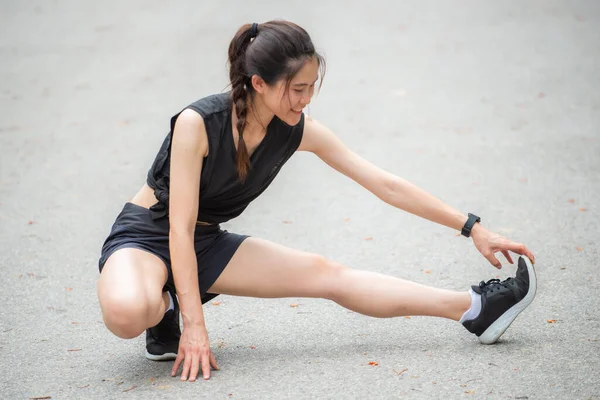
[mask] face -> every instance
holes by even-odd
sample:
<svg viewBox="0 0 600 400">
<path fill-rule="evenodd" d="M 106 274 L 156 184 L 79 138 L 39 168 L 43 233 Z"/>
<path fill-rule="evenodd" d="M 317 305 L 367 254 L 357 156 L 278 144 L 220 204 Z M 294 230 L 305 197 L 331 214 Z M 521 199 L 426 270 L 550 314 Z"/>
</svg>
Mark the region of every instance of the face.
<svg viewBox="0 0 600 400">
<path fill-rule="evenodd" d="M 313 57 L 311 60 L 307 61 L 304 65 L 292 79 L 287 88 L 287 82 L 285 78 L 271 86 L 264 84 L 257 90 L 260 94 L 264 103 L 277 117 L 290 126 L 294 126 L 300 122 L 303 109 L 309 104 L 314 93 L 315 84 L 318 78 L 319 66 L 317 59 Z"/>
</svg>

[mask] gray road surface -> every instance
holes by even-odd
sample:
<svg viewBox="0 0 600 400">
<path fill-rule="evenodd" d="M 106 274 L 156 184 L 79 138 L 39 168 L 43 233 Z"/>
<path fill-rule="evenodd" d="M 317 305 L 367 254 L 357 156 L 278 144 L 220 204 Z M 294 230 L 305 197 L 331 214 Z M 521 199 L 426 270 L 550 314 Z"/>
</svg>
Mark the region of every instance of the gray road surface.
<svg viewBox="0 0 600 400">
<path fill-rule="evenodd" d="M 600 225 L 600 3 L 596 1 L 348 1 L 251 1 L 38 1 L 2 1 L 0 32 L 0 302 L 0 398 L 21 399 L 49 396 L 53 399 L 134 399 L 175 398 L 246 399 L 373 398 L 600 399 L 600 280 L 598 276 Z M 263 300 L 221 296 L 219 305 L 206 304 L 207 323 L 213 349 L 222 368 L 209 382 L 183 383 L 169 377 L 170 363 L 154 363 L 143 358 L 143 337 L 127 341 L 113 337 L 102 324 L 95 291 L 99 249 L 123 203 L 137 191 L 168 128 L 169 118 L 196 98 L 223 90 L 227 83 L 226 48 L 241 23 L 288 18 L 303 25 L 329 60 L 323 91 L 311 104 L 310 114 L 332 128 L 351 148 L 383 168 L 411 180 L 462 211 L 479 213 L 489 228 L 528 245 L 538 257 L 539 292 L 535 302 L 518 318 L 499 344 L 485 347 L 459 325 L 450 321 L 420 317 L 380 320 L 363 317 L 324 300 L 289 299 Z M 468 241 L 450 230 L 389 207 L 309 154 L 297 154 L 268 191 L 239 218 L 224 227 L 323 255 L 349 265 L 450 289 L 463 290 L 483 279 L 511 276 L 514 266 L 496 272 Z"/>
</svg>

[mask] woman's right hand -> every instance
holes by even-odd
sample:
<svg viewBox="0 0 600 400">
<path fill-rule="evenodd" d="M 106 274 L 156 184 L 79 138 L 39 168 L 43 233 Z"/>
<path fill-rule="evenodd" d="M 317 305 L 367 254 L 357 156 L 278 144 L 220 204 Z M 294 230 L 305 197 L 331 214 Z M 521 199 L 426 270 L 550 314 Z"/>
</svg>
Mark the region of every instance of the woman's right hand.
<svg viewBox="0 0 600 400">
<path fill-rule="evenodd" d="M 210 370 L 211 366 L 217 370 L 220 370 L 210 349 L 210 344 L 207 331 L 205 325 L 185 325 L 180 339 L 178 354 L 173 366 L 172 372 L 172 376 L 176 376 L 180 366 L 183 361 L 183 367 L 180 380 L 184 381 L 189 379 L 189 381 L 195 381 L 201 366 L 203 378 L 207 381 L 210 377 Z"/>
</svg>

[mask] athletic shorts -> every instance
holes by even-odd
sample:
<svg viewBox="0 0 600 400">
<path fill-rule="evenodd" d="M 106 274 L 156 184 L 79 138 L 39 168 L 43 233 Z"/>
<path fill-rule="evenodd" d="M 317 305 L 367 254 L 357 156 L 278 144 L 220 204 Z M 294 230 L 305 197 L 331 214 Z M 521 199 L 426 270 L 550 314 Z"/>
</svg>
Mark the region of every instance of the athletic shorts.
<svg viewBox="0 0 600 400">
<path fill-rule="evenodd" d="M 100 273 L 108 258 L 116 251 L 123 248 L 134 248 L 146 251 L 159 257 L 166 265 L 168 272 L 168 277 L 164 290 L 175 291 L 169 247 L 169 218 L 152 219 L 149 209 L 128 202 L 117 217 L 108 236 L 103 244 L 99 261 L 99 267 Z M 231 233 L 221 229 L 219 224 L 209 226 L 197 225 L 195 230 L 194 243 L 198 266 L 198 278 L 202 304 L 217 296 L 218 294 L 207 293 L 229 262 L 240 245 L 248 236 Z"/>
</svg>

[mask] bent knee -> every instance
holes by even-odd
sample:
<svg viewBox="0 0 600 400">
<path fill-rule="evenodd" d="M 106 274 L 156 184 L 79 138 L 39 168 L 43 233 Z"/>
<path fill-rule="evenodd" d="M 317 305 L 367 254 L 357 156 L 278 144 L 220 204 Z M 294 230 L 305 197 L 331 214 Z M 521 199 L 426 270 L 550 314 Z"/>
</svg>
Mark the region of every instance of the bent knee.
<svg viewBox="0 0 600 400">
<path fill-rule="evenodd" d="M 145 326 L 149 310 L 149 303 L 145 296 L 135 297 L 128 293 L 124 293 L 116 291 L 107 291 L 109 292 L 99 293 L 99 300 L 103 319 L 106 326 L 109 330 L 117 336 L 123 338 L 133 338 L 139 336 L 147 327 Z"/>
</svg>

